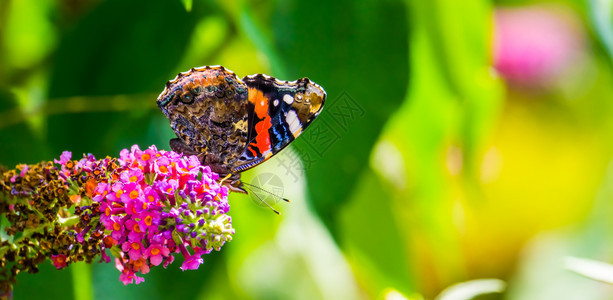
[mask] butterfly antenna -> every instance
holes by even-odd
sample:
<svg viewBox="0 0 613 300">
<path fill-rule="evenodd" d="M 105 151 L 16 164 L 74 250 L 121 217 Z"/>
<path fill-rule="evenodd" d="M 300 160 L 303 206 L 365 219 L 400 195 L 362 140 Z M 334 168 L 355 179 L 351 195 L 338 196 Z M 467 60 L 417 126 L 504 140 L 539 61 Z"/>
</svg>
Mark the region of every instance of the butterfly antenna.
<svg viewBox="0 0 613 300">
<path fill-rule="evenodd" d="M 280 215 L 280 212 L 276 210 L 269 204 L 265 201 L 256 193 L 251 189 L 248 187 L 247 187 L 252 193 L 253 194 L 262 202 L 275 213 L 279 215 Z"/>
<path fill-rule="evenodd" d="M 241 182 L 244 184 L 250 187 L 255 188 L 259 190 L 267 193 L 276 198 L 281 199 L 286 202 L 291 202 L 289 199 L 282 197 L 271 192 L 260 187 L 246 182 Z"/>
</svg>

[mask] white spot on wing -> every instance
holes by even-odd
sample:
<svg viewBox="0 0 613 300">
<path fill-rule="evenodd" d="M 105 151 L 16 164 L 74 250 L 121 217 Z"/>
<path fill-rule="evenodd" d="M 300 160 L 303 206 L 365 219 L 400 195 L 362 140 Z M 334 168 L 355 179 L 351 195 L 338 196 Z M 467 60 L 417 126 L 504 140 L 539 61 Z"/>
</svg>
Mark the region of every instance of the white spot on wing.
<svg viewBox="0 0 613 300">
<path fill-rule="evenodd" d="M 292 104 L 294 100 L 293 97 L 287 94 L 283 96 L 283 101 L 286 102 L 286 103 L 291 105 Z"/>
<path fill-rule="evenodd" d="M 273 103 L 273 104 L 275 107 L 278 106 L 279 102 L 278 98 L 277 100 L 276 98 Z"/>
<path fill-rule="evenodd" d="M 286 121 L 288 125 L 290 130 L 294 136 L 295 137 L 301 133 L 302 128 L 301 123 L 295 111 L 291 110 L 287 113 L 286 117 Z"/>
</svg>

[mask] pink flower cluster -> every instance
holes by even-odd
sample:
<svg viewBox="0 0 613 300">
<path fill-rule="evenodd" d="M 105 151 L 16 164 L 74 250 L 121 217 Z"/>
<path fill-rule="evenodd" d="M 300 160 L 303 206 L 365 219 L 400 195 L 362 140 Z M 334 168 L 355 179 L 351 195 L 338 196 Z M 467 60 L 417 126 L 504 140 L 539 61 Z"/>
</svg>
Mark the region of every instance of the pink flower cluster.
<svg viewBox="0 0 613 300">
<path fill-rule="evenodd" d="M 174 261 L 173 253 L 181 253 L 185 259 L 181 270 L 196 269 L 203 262 L 202 255 L 210 253 L 213 249 L 218 250 L 226 241 L 230 241 L 234 232 L 229 215 L 228 189 L 217 182 L 218 175 L 212 172 L 208 166 L 202 166 L 195 156 L 185 158 L 174 152 L 159 151 L 153 146 L 141 152 L 136 144 L 130 151 L 123 149 L 117 162 L 119 166 L 106 174 L 106 180 L 100 180 L 93 190 L 92 197 L 93 202 L 99 203 L 99 222 L 104 228 L 104 248 L 109 248 L 115 257 L 117 268 L 121 271 L 120 280 L 125 284 L 145 281 L 135 273 L 147 274 L 151 266 L 168 265 Z M 98 161 L 83 159 L 77 164 L 86 168 Z M 103 249 L 103 259 L 110 260 Z"/>
</svg>

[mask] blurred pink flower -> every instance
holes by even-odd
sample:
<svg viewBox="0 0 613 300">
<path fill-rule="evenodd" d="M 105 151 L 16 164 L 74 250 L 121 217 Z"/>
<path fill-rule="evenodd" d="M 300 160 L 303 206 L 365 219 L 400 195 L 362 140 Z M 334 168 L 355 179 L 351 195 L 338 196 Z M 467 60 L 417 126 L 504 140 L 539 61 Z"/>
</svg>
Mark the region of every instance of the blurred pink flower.
<svg viewBox="0 0 613 300">
<path fill-rule="evenodd" d="M 552 84 L 555 79 L 572 68 L 584 50 L 584 34 L 576 14 L 566 7 L 559 5 L 539 5 L 513 8 L 497 8 L 495 13 L 494 48 L 494 64 L 498 72 L 511 84 L 527 87 L 542 87 Z"/>
</svg>

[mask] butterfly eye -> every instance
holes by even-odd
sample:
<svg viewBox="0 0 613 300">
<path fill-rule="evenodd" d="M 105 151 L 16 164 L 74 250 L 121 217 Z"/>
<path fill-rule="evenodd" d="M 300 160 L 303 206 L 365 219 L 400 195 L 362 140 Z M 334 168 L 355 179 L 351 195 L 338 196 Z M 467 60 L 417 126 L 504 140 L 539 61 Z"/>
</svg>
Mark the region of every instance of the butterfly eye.
<svg viewBox="0 0 613 300">
<path fill-rule="evenodd" d="M 180 95 L 181 102 L 186 103 L 184 104 L 189 104 L 193 103 L 194 99 L 194 98 L 193 94 L 189 92 L 186 92 Z"/>
</svg>

